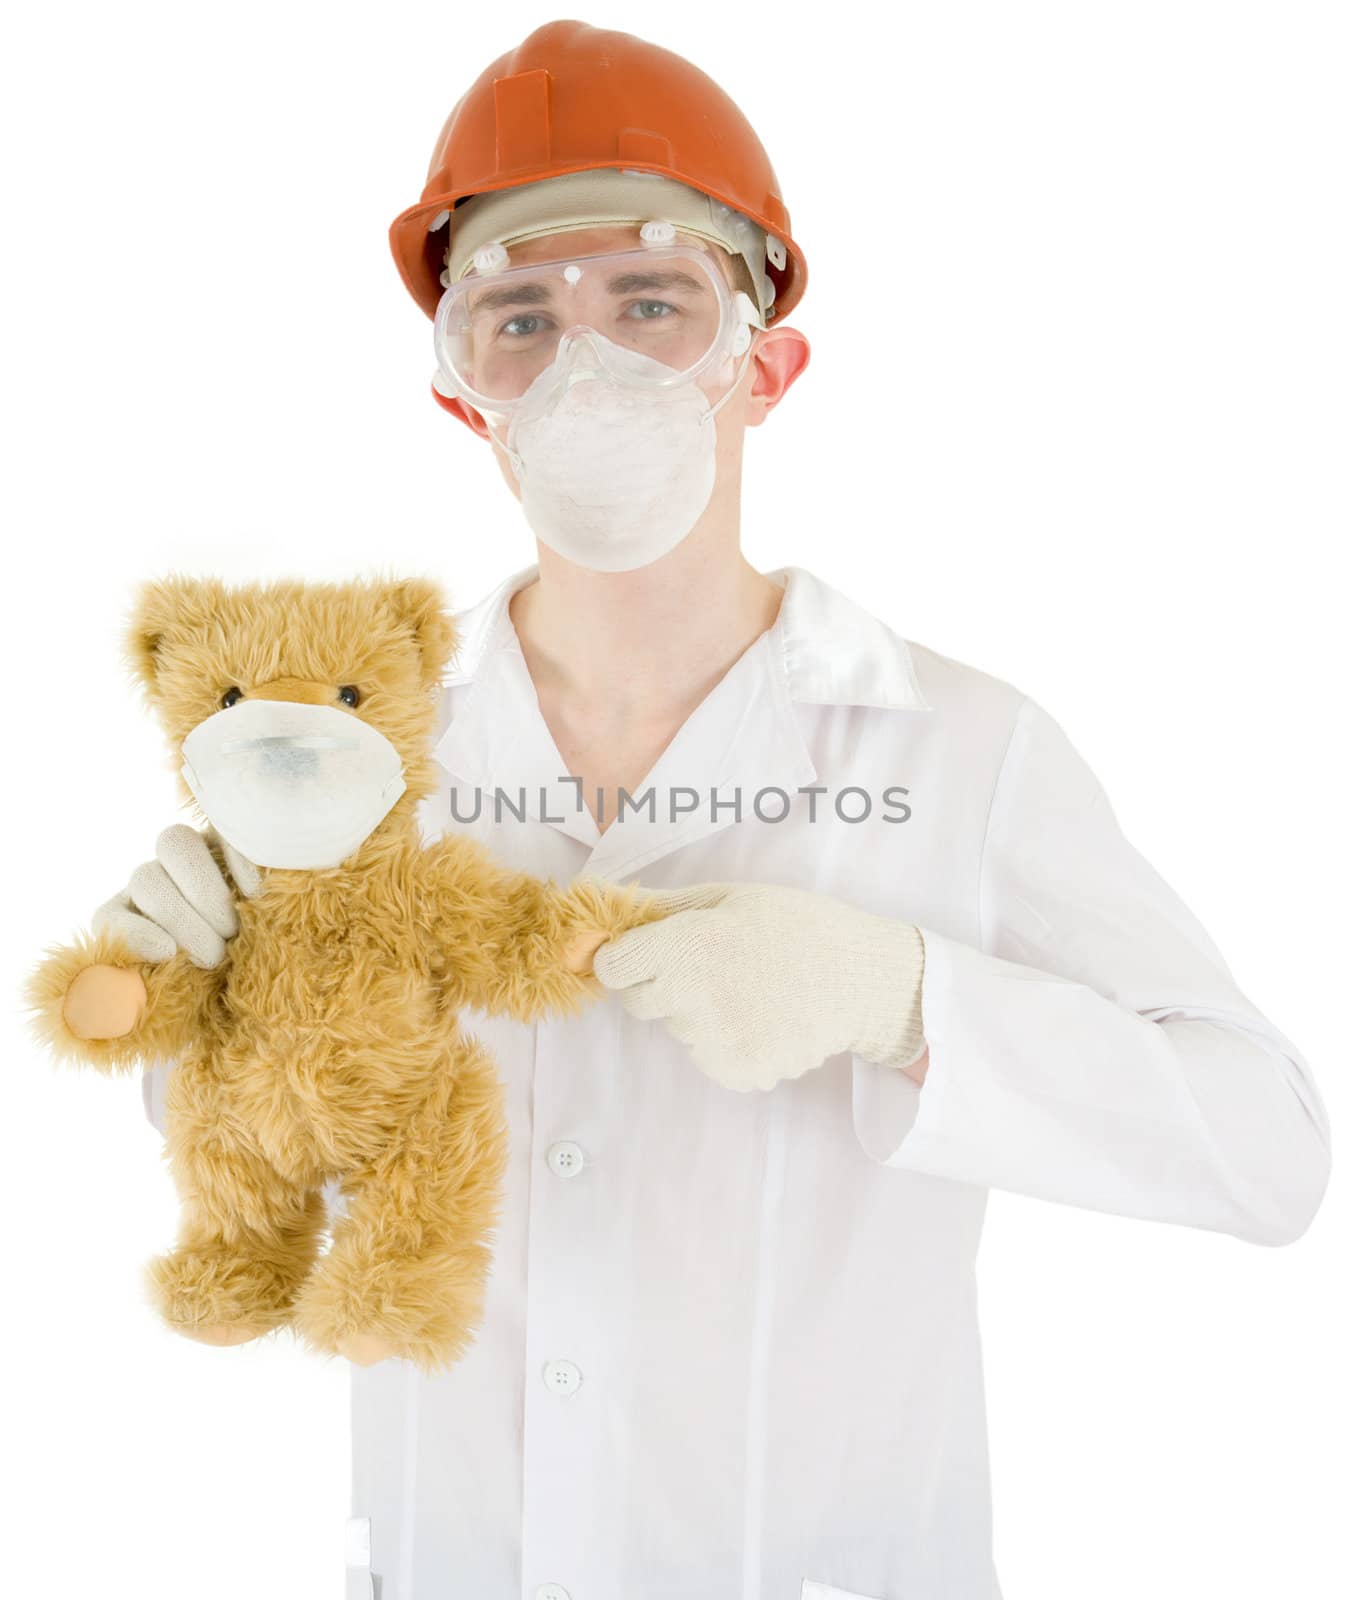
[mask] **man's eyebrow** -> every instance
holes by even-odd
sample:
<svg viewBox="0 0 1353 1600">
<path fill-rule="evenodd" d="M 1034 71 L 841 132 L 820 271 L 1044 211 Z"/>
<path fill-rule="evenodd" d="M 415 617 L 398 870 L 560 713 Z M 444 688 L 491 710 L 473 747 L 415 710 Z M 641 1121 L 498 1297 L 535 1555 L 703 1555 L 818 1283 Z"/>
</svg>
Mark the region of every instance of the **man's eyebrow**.
<svg viewBox="0 0 1353 1600">
<path fill-rule="evenodd" d="M 472 314 L 483 310 L 495 310 L 514 305 L 532 305 L 547 304 L 552 298 L 552 289 L 545 282 L 529 282 L 488 290 L 478 296 L 470 296 L 469 309 Z"/>
<path fill-rule="evenodd" d="M 707 293 L 707 283 L 687 272 L 675 269 L 666 271 L 634 271 L 613 275 L 606 283 L 611 293 L 630 293 L 640 291 L 681 290 L 697 295 Z M 489 290 L 470 300 L 470 313 L 521 305 L 547 305 L 553 298 L 552 286 L 546 281 L 531 281 Z"/>
<path fill-rule="evenodd" d="M 608 288 L 613 292 L 623 293 L 641 290 L 682 289 L 696 294 L 705 292 L 708 284 L 687 272 L 673 269 L 666 271 L 639 271 L 619 274 L 609 279 Z"/>
</svg>

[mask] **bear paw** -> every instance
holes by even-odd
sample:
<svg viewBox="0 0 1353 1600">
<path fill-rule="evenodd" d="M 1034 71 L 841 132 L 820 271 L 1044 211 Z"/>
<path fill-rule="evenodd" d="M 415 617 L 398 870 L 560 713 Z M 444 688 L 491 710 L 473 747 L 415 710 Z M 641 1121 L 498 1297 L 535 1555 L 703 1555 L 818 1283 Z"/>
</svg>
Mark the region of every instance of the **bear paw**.
<svg viewBox="0 0 1353 1600">
<path fill-rule="evenodd" d="M 364 1367 L 389 1358 L 408 1360 L 429 1374 L 453 1365 L 468 1349 L 483 1309 L 483 1265 L 481 1257 L 404 1258 L 394 1261 L 358 1262 L 336 1244 L 307 1280 L 293 1304 L 290 1321 L 293 1332 L 317 1352 L 340 1355 Z"/>
<path fill-rule="evenodd" d="M 145 1270 L 149 1296 L 164 1321 L 178 1333 L 203 1343 L 225 1346 L 243 1343 L 266 1333 L 286 1322 L 295 1287 L 292 1278 L 279 1272 L 275 1264 L 232 1254 L 223 1246 L 180 1246 L 169 1254 L 149 1262 Z"/>
<path fill-rule="evenodd" d="M 103 1041 L 123 1038 L 134 1030 L 144 1013 L 147 1001 L 146 985 L 138 970 L 97 963 L 87 967 L 74 976 L 62 1003 L 62 1019 L 73 1036 L 82 1041 Z"/>
<path fill-rule="evenodd" d="M 339 1338 L 336 1348 L 338 1354 L 356 1365 L 371 1366 L 387 1359 L 400 1358 L 403 1353 L 395 1342 L 380 1335 L 368 1332 L 359 1332 Z"/>
<path fill-rule="evenodd" d="M 219 1347 L 231 1346 L 251 1341 L 267 1330 L 240 1323 L 216 1323 L 193 1326 L 176 1325 L 174 1330 L 198 1342 Z"/>
</svg>

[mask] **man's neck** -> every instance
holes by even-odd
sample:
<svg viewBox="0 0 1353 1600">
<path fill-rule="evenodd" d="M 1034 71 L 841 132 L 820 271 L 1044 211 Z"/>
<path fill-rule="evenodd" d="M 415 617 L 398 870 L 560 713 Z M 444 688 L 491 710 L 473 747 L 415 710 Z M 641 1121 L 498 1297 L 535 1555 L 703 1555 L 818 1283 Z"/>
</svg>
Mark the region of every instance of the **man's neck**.
<svg viewBox="0 0 1353 1600">
<path fill-rule="evenodd" d="M 699 528 L 670 553 L 651 565 L 622 573 L 597 573 L 566 561 L 541 545 L 538 578 L 513 596 L 509 613 L 537 690 L 567 704 L 623 711 L 626 705 L 650 717 L 679 709 L 686 715 L 758 636 L 774 623 L 783 592 L 779 584 L 756 571 L 744 557 L 735 538 L 700 537 L 707 531 Z"/>
</svg>

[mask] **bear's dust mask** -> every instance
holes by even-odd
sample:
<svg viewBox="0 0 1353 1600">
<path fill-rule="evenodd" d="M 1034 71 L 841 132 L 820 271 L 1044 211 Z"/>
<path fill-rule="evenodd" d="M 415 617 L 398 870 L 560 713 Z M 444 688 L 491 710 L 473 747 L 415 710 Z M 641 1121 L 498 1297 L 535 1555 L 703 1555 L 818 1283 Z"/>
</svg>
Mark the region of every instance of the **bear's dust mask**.
<svg viewBox="0 0 1353 1600">
<path fill-rule="evenodd" d="M 405 791 L 402 760 L 394 746 L 380 732 L 359 718 L 332 707 L 277 701 L 244 699 L 197 724 L 184 741 L 182 776 L 204 814 L 220 835 L 245 857 L 259 866 L 288 869 L 320 869 L 339 865 L 366 840 Z"/>
</svg>

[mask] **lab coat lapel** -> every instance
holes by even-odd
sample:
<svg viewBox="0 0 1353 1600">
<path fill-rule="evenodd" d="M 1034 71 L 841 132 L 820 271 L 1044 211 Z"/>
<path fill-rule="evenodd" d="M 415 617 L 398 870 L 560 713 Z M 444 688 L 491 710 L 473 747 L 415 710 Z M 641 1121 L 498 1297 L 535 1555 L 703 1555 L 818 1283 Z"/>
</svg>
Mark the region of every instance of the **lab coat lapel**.
<svg viewBox="0 0 1353 1600">
<path fill-rule="evenodd" d="M 460 642 L 443 686 L 459 693 L 453 719 L 434 749 L 435 759 L 460 783 L 452 786 L 453 815 L 461 822 L 475 815 L 476 805 L 508 824 L 525 816 L 554 827 L 591 848 L 600 838 L 595 822 L 578 800 L 578 784 L 571 778 L 545 721 L 507 609 L 511 595 L 536 575 L 534 565 L 510 576 L 484 599 L 457 617 Z"/>
<path fill-rule="evenodd" d="M 794 702 L 860 705 L 925 712 L 931 710 L 920 689 L 907 642 L 839 591 L 804 569 L 789 567 L 766 574 L 786 589 L 775 623 L 734 664 L 679 731 L 639 790 L 653 789 L 655 816 L 613 821 L 592 851 L 587 870 L 613 879 L 632 874 L 678 848 L 704 838 L 744 818 L 754 818 L 757 793 L 782 790 L 793 800 L 796 788 L 813 783 L 817 774 Z M 685 788 L 698 791 L 698 809 L 673 821 L 670 795 Z M 780 796 L 766 793 L 762 802 L 771 816 L 779 814 Z"/>
<path fill-rule="evenodd" d="M 613 880 L 634 873 L 674 850 L 711 835 L 749 815 L 757 790 L 782 789 L 791 796 L 799 785 L 811 783 L 817 774 L 790 701 L 777 632 L 774 628 L 751 644 L 688 718 L 637 790 L 635 802 L 648 802 L 612 821 L 593 849 L 585 870 Z M 765 803 L 774 808 L 778 796 Z"/>
<path fill-rule="evenodd" d="M 484 659 L 453 720 L 434 750 L 435 758 L 460 784 L 453 786 L 453 817 L 462 822 L 474 817 L 476 807 L 508 824 L 528 817 L 556 828 L 592 848 L 600 838 L 595 822 L 579 801 L 577 781 L 571 779 L 541 713 L 521 651 L 510 646 L 493 649 Z"/>
</svg>

